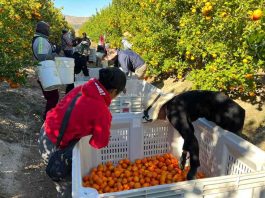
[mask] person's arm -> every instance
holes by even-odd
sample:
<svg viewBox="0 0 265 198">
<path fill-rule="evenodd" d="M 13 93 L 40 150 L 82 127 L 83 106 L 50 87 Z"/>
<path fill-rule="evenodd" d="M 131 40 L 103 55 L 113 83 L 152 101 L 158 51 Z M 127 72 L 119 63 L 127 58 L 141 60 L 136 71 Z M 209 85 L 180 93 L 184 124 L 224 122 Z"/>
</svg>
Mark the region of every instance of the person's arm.
<svg viewBox="0 0 265 198">
<path fill-rule="evenodd" d="M 108 113 L 103 116 L 100 116 L 96 122 L 95 124 L 93 133 L 91 138 L 89 142 L 92 147 L 98 149 L 102 148 L 108 145 L 109 141 L 110 133 L 111 121 L 111 117 L 110 113 Z"/>
</svg>

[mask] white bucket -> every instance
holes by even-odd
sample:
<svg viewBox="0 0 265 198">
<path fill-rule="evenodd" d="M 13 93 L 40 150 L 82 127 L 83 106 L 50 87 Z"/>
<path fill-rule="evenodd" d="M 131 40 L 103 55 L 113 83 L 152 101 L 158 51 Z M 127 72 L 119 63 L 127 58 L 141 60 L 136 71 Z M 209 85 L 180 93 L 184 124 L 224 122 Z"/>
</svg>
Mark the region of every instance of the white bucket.
<svg viewBox="0 0 265 198">
<path fill-rule="evenodd" d="M 62 84 L 69 84 L 74 83 L 74 67 L 75 65 L 74 60 L 73 58 L 63 57 L 55 57 L 55 61 L 57 66 L 58 73 L 61 80 Z"/>
<path fill-rule="evenodd" d="M 55 62 L 52 60 L 44 60 L 46 61 L 41 61 L 37 67 L 37 71 L 39 79 L 44 90 L 46 91 L 50 91 L 58 88 L 58 86 L 62 84 L 57 70 Z"/>
</svg>

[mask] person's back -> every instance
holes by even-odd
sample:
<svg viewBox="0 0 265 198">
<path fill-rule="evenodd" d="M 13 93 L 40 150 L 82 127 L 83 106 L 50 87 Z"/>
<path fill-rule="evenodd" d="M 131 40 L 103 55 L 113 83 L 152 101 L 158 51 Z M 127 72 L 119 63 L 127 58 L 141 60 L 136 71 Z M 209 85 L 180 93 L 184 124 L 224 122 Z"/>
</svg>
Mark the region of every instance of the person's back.
<svg viewBox="0 0 265 198">
<path fill-rule="evenodd" d="M 56 143 L 56 135 L 59 131 L 62 119 L 65 112 L 71 101 L 71 99 L 79 92 L 83 93 L 79 100 L 76 104 L 71 114 L 71 117 L 69 121 L 68 127 L 65 133 L 66 134 L 61 144 L 62 148 L 69 144 L 71 140 L 75 139 L 79 139 L 84 136 L 94 133 L 95 137 L 97 135 L 94 130 L 96 128 L 102 128 L 106 129 L 110 127 L 109 125 L 111 121 L 111 115 L 108 108 L 111 100 L 108 95 L 104 87 L 100 86 L 98 81 L 96 79 L 90 81 L 86 83 L 82 86 L 77 87 L 67 94 L 58 104 L 58 105 L 47 114 L 45 131 L 52 142 Z M 105 145 L 107 140 L 102 137 L 102 145 L 92 145 L 98 147 Z M 102 120 L 99 122 L 94 122 L 98 120 Z M 105 137 L 109 137 L 107 133 Z"/>
<path fill-rule="evenodd" d="M 219 92 L 209 91 L 196 90 L 192 91 L 188 91 L 180 94 L 173 98 L 168 105 L 169 108 L 173 107 L 177 107 L 179 112 L 180 110 L 187 115 L 191 121 L 195 121 L 199 118 L 205 118 L 210 121 L 214 122 L 225 129 L 234 132 L 238 132 L 242 129 L 244 122 L 245 114 L 245 110 L 239 105 L 223 93 Z"/>
<path fill-rule="evenodd" d="M 126 72 L 130 71 L 135 72 L 135 70 L 139 67 L 140 67 L 145 63 L 143 59 L 136 53 L 133 51 L 129 49 L 125 50 L 122 50 L 118 51 L 118 59 L 119 63 L 124 71 Z"/>
</svg>

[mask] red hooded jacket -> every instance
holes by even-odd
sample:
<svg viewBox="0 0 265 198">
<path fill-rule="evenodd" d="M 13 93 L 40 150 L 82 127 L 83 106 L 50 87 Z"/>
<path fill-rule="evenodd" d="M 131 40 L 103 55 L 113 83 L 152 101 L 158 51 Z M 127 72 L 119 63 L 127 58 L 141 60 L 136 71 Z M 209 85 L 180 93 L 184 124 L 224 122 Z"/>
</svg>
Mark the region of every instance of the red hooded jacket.
<svg viewBox="0 0 265 198">
<path fill-rule="evenodd" d="M 60 144 L 60 148 L 64 148 L 73 140 L 78 140 L 87 135 L 92 135 L 92 136 L 89 142 L 91 146 L 98 149 L 104 147 L 108 145 L 110 133 L 110 129 L 112 117 L 108 107 L 111 103 L 111 99 L 109 94 L 97 79 L 92 79 L 83 85 L 75 88 L 71 91 L 57 104 L 55 108 L 51 109 L 47 114 L 45 122 L 45 131 L 48 138 L 55 144 L 56 144 L 57 139 L 62 121 L 65 113 L 69 105 L 74 97 L 80 92 L 82 92 L 82 94 L 77 100 L 73 109 L 66 129 L 62 140 Z"/>
</svg>

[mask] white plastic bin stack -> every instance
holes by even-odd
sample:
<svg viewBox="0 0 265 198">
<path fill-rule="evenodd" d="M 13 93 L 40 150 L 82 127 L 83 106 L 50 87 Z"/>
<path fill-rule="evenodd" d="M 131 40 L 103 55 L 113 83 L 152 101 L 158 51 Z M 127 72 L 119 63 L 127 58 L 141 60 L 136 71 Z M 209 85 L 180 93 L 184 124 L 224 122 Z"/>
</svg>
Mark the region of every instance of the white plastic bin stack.
<svg viewBox="0 0 265 198">
<path fill-rule="evenodd" d="M 149 98 L 150 94 L 156 92 L 160 94 L 161 90 L 145 81 L 134 79 L 128 79 L 126 85 L 126 94 L 122 93 L 116 98 L 113 100 L 110 106 L 110 109 L 112 113 L 117 113 L 138 112 L 143 112 L 144 109 L 147 108 L 147 102 Z"/>
<path fill-rule="evenodd" d="M 156 121 L 148 123 L 142 123 L 142 113 L 114 113 L 113 117 L 110 142 L 108 146 L 100 150 L 93 149 L 88 143 L 90 137 L 83 138 L 75 147 L 73 153 L 72 182 L 72 193 L 73 197 L 91 197 L 95 198 L 99 197 L 148 198 L 156 198 L 161 197 L 174 198 L 178 197 L 193 198 L 265 198 L 265 152 L 241 138 L 227 131 L 204 119 L 200 119 L 194 123 L 195 133 L 200 145 L 200 158 L 201 164 L 200 171 L 204 172 L 208 178 L 149 187 L 113 193 L 99 194 L 95 189 L 82 187 L 82 177 L 88 173 L 91 168 L 107 161 L 117 162 L 121 159 L 128 158 L 132 160 L 145 157 L 169 152 L 178 157 L 179 157 L 182 151 L 183 140 L 175 129 L 166 121 Z M 130 84 L 127 85 L 127 94 L 140 95 L 143 103 L 148 99 L 148 93 L 160 90 L 144 82 L 138 81 L 130 88 Z"/>
</svg>

